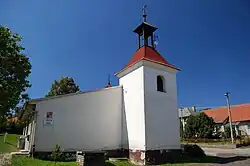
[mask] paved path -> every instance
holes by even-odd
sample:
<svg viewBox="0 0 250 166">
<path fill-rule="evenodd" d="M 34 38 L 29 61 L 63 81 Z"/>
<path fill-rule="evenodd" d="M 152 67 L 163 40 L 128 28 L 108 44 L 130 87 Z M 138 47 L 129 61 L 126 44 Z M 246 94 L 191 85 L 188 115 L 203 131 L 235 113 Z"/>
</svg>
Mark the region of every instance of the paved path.
<svg viewBox="0 0 250 166">
<path fill-rule="evenodd" d="M 10 166 L 11 164 L 11 156 L 13 156 L 9 153 L 0 153 L 0 166 Z"/>
<path fill-rule="evenodd" d="M 215 156 L 220 157 L 218 163 L 216 163 L 206 164 L 206 166 L 250 166 L 250 149 L 228 149 L 210 148 L 201 148 L 204 150 L 205 154 L 211 156 Z"/>
<path fill-rule="evenodd" d="M 227 157 L 219 159 L 220 160 L 216 163 L 212 163 L 204 165 L 206 166 L 250 166 L 250 158 L 242 157 L 234 156 L 228 157 L 227 155 Z"/>
<path fill-rule="evenodd" d="M 250 149 L 246 148 L 247 149 L 239 149 L 241 148 L 233 149 L 227 149 L 211 148 L 202 148 L 204 151 L 206 155 L 213 156 L 222 156 L 226 155 L 225 156 L 229 155 L 230 157 L 230 155 L 243 156 L 250 157 Z"/>
</svg>

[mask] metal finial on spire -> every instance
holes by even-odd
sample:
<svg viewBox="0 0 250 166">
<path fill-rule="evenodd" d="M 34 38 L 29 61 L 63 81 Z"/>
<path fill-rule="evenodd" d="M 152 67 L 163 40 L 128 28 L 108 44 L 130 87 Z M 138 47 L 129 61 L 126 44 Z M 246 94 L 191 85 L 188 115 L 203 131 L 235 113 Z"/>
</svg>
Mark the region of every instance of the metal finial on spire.
<svg viewBox="0 0 250 166">
<path fill-rule="evenodd" d="M 112 87 L 110 80 L 110 75 L 108 75 L 108 83 L 106 87 L 107 88 Z"/>
<path fill-rule="evenodd" d="M 146 22 L 146 18 L 147 16 L 146 11 L 147 5 L 144 5 L 142 10 L 143 12 L 143 21 Z"/>
<path fill-rule="evenodd" d="M 108 74 L 108 84 L 110 84 L 110 74 Z"/>
</svg>

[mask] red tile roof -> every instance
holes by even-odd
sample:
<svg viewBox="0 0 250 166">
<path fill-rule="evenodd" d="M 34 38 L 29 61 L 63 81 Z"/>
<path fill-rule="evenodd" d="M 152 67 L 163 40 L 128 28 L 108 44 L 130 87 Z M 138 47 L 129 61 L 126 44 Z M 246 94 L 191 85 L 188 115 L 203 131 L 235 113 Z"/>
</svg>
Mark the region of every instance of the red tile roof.
<svg viewBox="0 0 250 166">
<path fill-rule="evenodd" d="M 151 47 L 147 46 L 142 46 L 144 47 L 139 48 L 134 55 L 130 61 L 126 66 L 125 68 L 120 71 L 123 71 L 128 68 L 132 66 L 141 60 L 145 60 L 153 62 L 170 67 L 177 70 L 181 70 L 179 69 L 173 65 L 169 64 L 156 50 Z"/>
<path fill-rule="evenodd" d="M 235 105 L 231 106 L 231 110 L 232 122 L 233 122 L 250 121 L 250 104 L 242 104 L 240 105 Z M 208 116 L 213 118 L 216 123 L 221 123 L 227 120 L 228 116 L 228 107 L 220 107 L 218 108 L 201 111 L 202 112 L 203 112 Z"/>
<path fill-rule="evenodd" d="M 9 117 L 7 121 L 10 122 L 17 122 L 19 120 L 18 117 L 11 117 L 10 119 Z"/>
</svg>

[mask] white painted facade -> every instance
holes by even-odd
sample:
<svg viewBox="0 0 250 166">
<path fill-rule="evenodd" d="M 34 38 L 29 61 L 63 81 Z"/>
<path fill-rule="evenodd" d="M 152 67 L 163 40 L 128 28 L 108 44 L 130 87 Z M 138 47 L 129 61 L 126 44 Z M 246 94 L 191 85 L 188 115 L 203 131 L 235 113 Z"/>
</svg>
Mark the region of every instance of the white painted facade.
<svg viewBox="0 0 250 166">
<path fill-rule="evenodd" d="M 233 124 L 233 128 L 236 133 L 236 135 L 245 136 L 249 136 L 250 134 L 250 121 L 245 121 L 241 122 L 237 122 Z M 226 125 L 222 124 L 218 124 L 219 127 L 220 125 L 220 130 L 218 131 L 222 132 L 225 132 L 225 127 L 230 125 L 229 124 L 229 123 Z"/>
<path fill-rule="evenodd" d="M 124 126 L 122 123 L 122 87 L 114 87 L 112 88 L 105 89 L 98 91 L 70 95 L 63 97 L 56 97 L 51 99 L 38 101 L 34 101 L 36 104 L 37 117 L 35 129 L 34 136 L 34 142 L 36 151 L 52 151 L 55 144 L 57 144 L 66 151 L 72 151 L 79 150 L 92 151 L 107 150 L 120 149 L 122 145 L 122 127 Z M 44 124 L 43 122 L 45 118 L 46 112 L 53 112 L 53 125 Z"/>
<path fill-rule="evenodd" d="M 123 86 L 124 96 L 125 113 L 126 113 L 129 149 L 136 150 L 147 150 L 170 149 L 180 149 L 180 142 L 178 110 L 177 97 L 176 70 L 169 67 L 143 60 L 131 67 L 117 74 L 120 86 Z M 164 86 L 165 92 L 161 92 L 157 91 L 157 76 L 162 76 L 164 79 Z"/>
<path fill-rule="evenodd" d="M 145 108 L 144 101 L 144 67 L 142 66 L 137 69 L 127 74 L 119 79 L 119 83 L 122 87 L 123 85 L 124 102 L 125 114 L 127 126 L 129 148 L 132 149 L 136 149 L 145 150 L 145 116 L 144 112 Z"/>
<path fill-rule="evenodd" d="M 248 121 L 244 122 L 240 122 L 238 125 L 238 128 L 237 128 L 240 135 L 248 135 L 249 137 L 250 133 L 250 122 Z"/>
<path fill-rule="evenodd" d="M 180 139 L 178 111 L 177 97 L 176 76 L 176 71 L 172 70 L 167 67 L 163 70 L 157 67 L 150 63 L 144 67 L 144 80 L 145 88 L 144 86 L 145 96 L 145 117 L 146 135 L 146 144 L 147 150 L 168 149 L 180 149 Z M 157 91 L 157 76 L 162 76 L 164 79 L 164 88 L 165 92 L 161 92 Z"/>
<path fill-rule="evenodd" d="M 140 150 L 144 151 L 148 150 L 169 149 L 180 149 L 179 121 L 178 117 L 177 98 L 176 75 L 177 70 L 155 63 L 144 60 L 142 60 L 118 74 L 120 86 L 84 93 L 84 92 L 42 99 L 32 100 L 29 102 L 27 108 L 35 107 L 36 113 L 36 117 L 33 122 L 29 125 L 26 135 L 30 135 L 30 139 L 26 143 L 25 149 L 31 151 L 33 144 L 36 151 L 52 151 L 56 143 L 66 151 L 73 151 L 80 150 L 89 151 L 112 150 L 123 148 L 133 150 Z M 157 75 L 164 78 L 164 92 L 157 91 Z M 53 124 L 44 124 L 45 116 L 47 112 L 53 112 Z"/>
<path fill-rule="evenodd" d="M 180 149 L 180 145 L 179 124 L 177 102 L 176 70 L 159 64 L 143 60 L 117 74 L 120 86 L 89 92 L 84 92 L 42 99 L 30 100 L 27 105 L 27 109 L 35 108 L 36 112 L 36 117 L 25 133 L 30 135 L 30 140 L 26 142 L 26 150 L 31 151 L 33 144 L 36 151 L 52 151 L 54 146 L 57 144 L 62 147 L 65 151 L 73 151 L 80 150 L 89 151 L 112 150 L 124 148 L 125 149 L 146 151 L 147 150 L 170 149 Z M 157 91 L 157 76 L 161 75 L 164 79 L 164 92 Z M 53 112 L 53 124 L 44 124 L 45 116 L 47 112 Z"/>
</svg>

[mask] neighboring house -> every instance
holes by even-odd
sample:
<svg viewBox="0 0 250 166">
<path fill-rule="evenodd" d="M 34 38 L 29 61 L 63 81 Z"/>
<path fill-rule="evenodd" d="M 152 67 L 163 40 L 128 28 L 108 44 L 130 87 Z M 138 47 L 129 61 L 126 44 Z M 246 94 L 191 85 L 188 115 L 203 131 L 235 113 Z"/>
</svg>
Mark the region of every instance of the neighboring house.
<svg viewBox="0 0 250 166">
<path fill-rule="evenodd" d="M 10 117 L 12 118 L 8 118 L 7 121 L 10 122 L 18 122 L 19 121 L 18 117 Z"/>
<path fill-rule="evenodd" d="M 188 117 L 192 115 L 196 115 L 200 113 L 198 112 L 196 112 L 196 108 L 194 105 L 193 107 L 187 108 L 179 108 L 178 112 L 180 121 L 181 121 L 183 128 L 184 130 L 186 122 Z"/>
<path fill-rule="evenodd" d="M 231 110 L 232 124 L 235 129 L 237 135 L 250 135 L 250 104 L 242 104 L 240 105 L 235 105 L 231 106 Z M 224 106 L 226 107 L 222 107 L 206 110 L 200 111 L 203 112 L 207 115 L 207 116 L 212 117 L 217 125 L 221 126 L 221 131 L 224 131 L 224 127 L 229 125 L 228 107 Z"/>
</svg>

